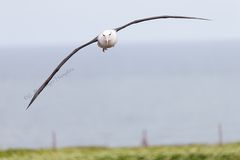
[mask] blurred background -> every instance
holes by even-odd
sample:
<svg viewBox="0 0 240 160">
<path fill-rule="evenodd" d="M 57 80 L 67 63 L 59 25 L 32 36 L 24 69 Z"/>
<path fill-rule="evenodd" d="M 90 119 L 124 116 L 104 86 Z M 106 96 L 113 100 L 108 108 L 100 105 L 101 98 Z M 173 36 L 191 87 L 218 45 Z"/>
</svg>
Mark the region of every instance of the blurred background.
<svg viewBox="0 0 240 160">
<path fill-rule="evenodd" d="M 111 146 L 166 145 L 197 143 L 220 143 L 235 142 L 240 140 L 240 120 L 239 115 L 240 107 L 240 53 L 240 20 L 240 1 L 236 0 L 204 0 L 198 1 L 186 0 L 176 1 L 150 0 L 146 1 L 128 0 L 115 1 L 105 0 L 100 1 L 56 0 L 43 0 L 39 1 L 23 0 L 19 1 L 10 0 L 1 2 L 0 11 L 1 24 L 0 29 L 0 149 L 15 148 L 20 147 L 35 148 L 75 146 Z M 118 44 L 113 48 L 108 50 L 105 54 L 94 44 L 83 49 L 65 64 L 49 85 L 33 104 L 29 110 L 25 110 L 34 92 L 49 75 L 61 60 L 75 48 L 93 38 L 104 30 L 117 27 L 133 20 L 158 15 L 174 15 L 193 16 L 212 19 L 212 21 L 184 20 L 171 19 L 151 21 L 132 26 L 118 33 Z"/>
</svg>

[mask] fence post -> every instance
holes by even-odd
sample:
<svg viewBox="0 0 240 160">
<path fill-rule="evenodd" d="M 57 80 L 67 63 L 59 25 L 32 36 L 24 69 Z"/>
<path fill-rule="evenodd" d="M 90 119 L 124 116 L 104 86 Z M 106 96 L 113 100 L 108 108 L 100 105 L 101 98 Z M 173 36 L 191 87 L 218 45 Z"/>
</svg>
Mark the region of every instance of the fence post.
<svg viewBox="0 0 240 160">
<path fill-rule="evenodd" d="M 144 147 L 148 147 L 148 143 L 147 134 L 147 130 L 143 130 L 142 135 L 142 146 Z"/>
<path fill-rule="evenodd" d="M 218 125 L 218 144 L 221 146 L 223 143 L 223 134 L 222 125 L 220 122 Z"/>
<path fill-rule="evenodd" d="M 55 150 L 57 149 L 57 141 L 56 132 L 52 131 L 52 149 Z"/>
</svg>

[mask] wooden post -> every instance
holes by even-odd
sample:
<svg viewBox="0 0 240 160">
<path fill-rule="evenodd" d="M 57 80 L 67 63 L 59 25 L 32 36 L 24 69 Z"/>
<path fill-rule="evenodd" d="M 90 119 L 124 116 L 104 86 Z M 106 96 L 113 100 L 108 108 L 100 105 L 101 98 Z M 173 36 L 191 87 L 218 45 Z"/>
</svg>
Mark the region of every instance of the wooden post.
<svg viewBox="0 0 240 160">
<path fill-rule="evenodd" d="M 147 133 L 147 130 L 143 130 L 142 135 L 142 146 L 144 147 L 148 147 Z"/>
<path fill-rule="evenodd" d="M 218 125 L 218 144 L 221 146 L 223 143 L 223 134 L 222 125 L 220 122 Z"/>
<path fill-rule="evenodd" d="M 52 133 L 52 149 L 55 150 L 57 149 L 57 139 L 56 134 L 53 130 Z"/>
</svg>

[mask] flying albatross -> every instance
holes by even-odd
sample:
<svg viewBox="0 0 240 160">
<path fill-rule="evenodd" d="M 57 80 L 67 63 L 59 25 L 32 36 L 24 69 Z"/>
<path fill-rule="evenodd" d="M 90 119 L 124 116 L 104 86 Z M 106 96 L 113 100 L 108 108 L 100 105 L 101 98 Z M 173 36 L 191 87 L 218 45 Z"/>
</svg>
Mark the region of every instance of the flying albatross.
<svg viewBox="0 0 240 160">
<path fill-rule="evenodd" d="M 177 16 L 171 16 L 166 15 L 162 16 L 158 16 L 140 19 L 135 20 L 128 23 L 122 26 L 116 28 L 103 31 L 103 32 L 88 42 L 80 46 L 72 51 L 67 57 L 63 59 L 50 75 L 34 94 L 29 104 L 26 109 L 28 109 L 34 101 L 42 91 L 48 84 L 53 77 L 66 62 L 77 52 L 81 49 L 87 46 L 96 42 L 101 49 L 102 47 L 103 52 L 109 48 L 113 47 L 117 42 L 117 32 L 131 25 L 146 21 L 158 19 L 166 19 L 170 18 L 179 19 L 189 19 L 206 20 L 210 20 L 208 19 L 195 17 Z"/>
</svg>

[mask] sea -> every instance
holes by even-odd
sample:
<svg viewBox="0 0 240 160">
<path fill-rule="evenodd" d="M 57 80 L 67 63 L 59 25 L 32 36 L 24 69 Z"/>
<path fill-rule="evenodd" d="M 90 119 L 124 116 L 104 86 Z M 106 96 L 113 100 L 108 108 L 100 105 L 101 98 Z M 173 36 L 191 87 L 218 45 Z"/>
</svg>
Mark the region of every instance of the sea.
<svg viewBox="0 0 240 160">
<path fill-rule="evenodd" d="M 70 59 L 61 69 L 27 111 L 26 108 L 37 88 L 44 82 L 61 60 L 69 54 L 78 44 L 70 46 L 22 46 L 0 47 L 0 149 L 19 148 L 50 148 L 53 144 L 58 147 L 81 146 L 103 146 L 110 147 L 141 146 L 144 138 L 148 145 L 210 144 L 240 142 L 240 41 L 211 41 L 209 42 L 195 42 L 149 43 L 119 44 L 104 53 L 94 44 L 81 50 Z"/>
</svg>

